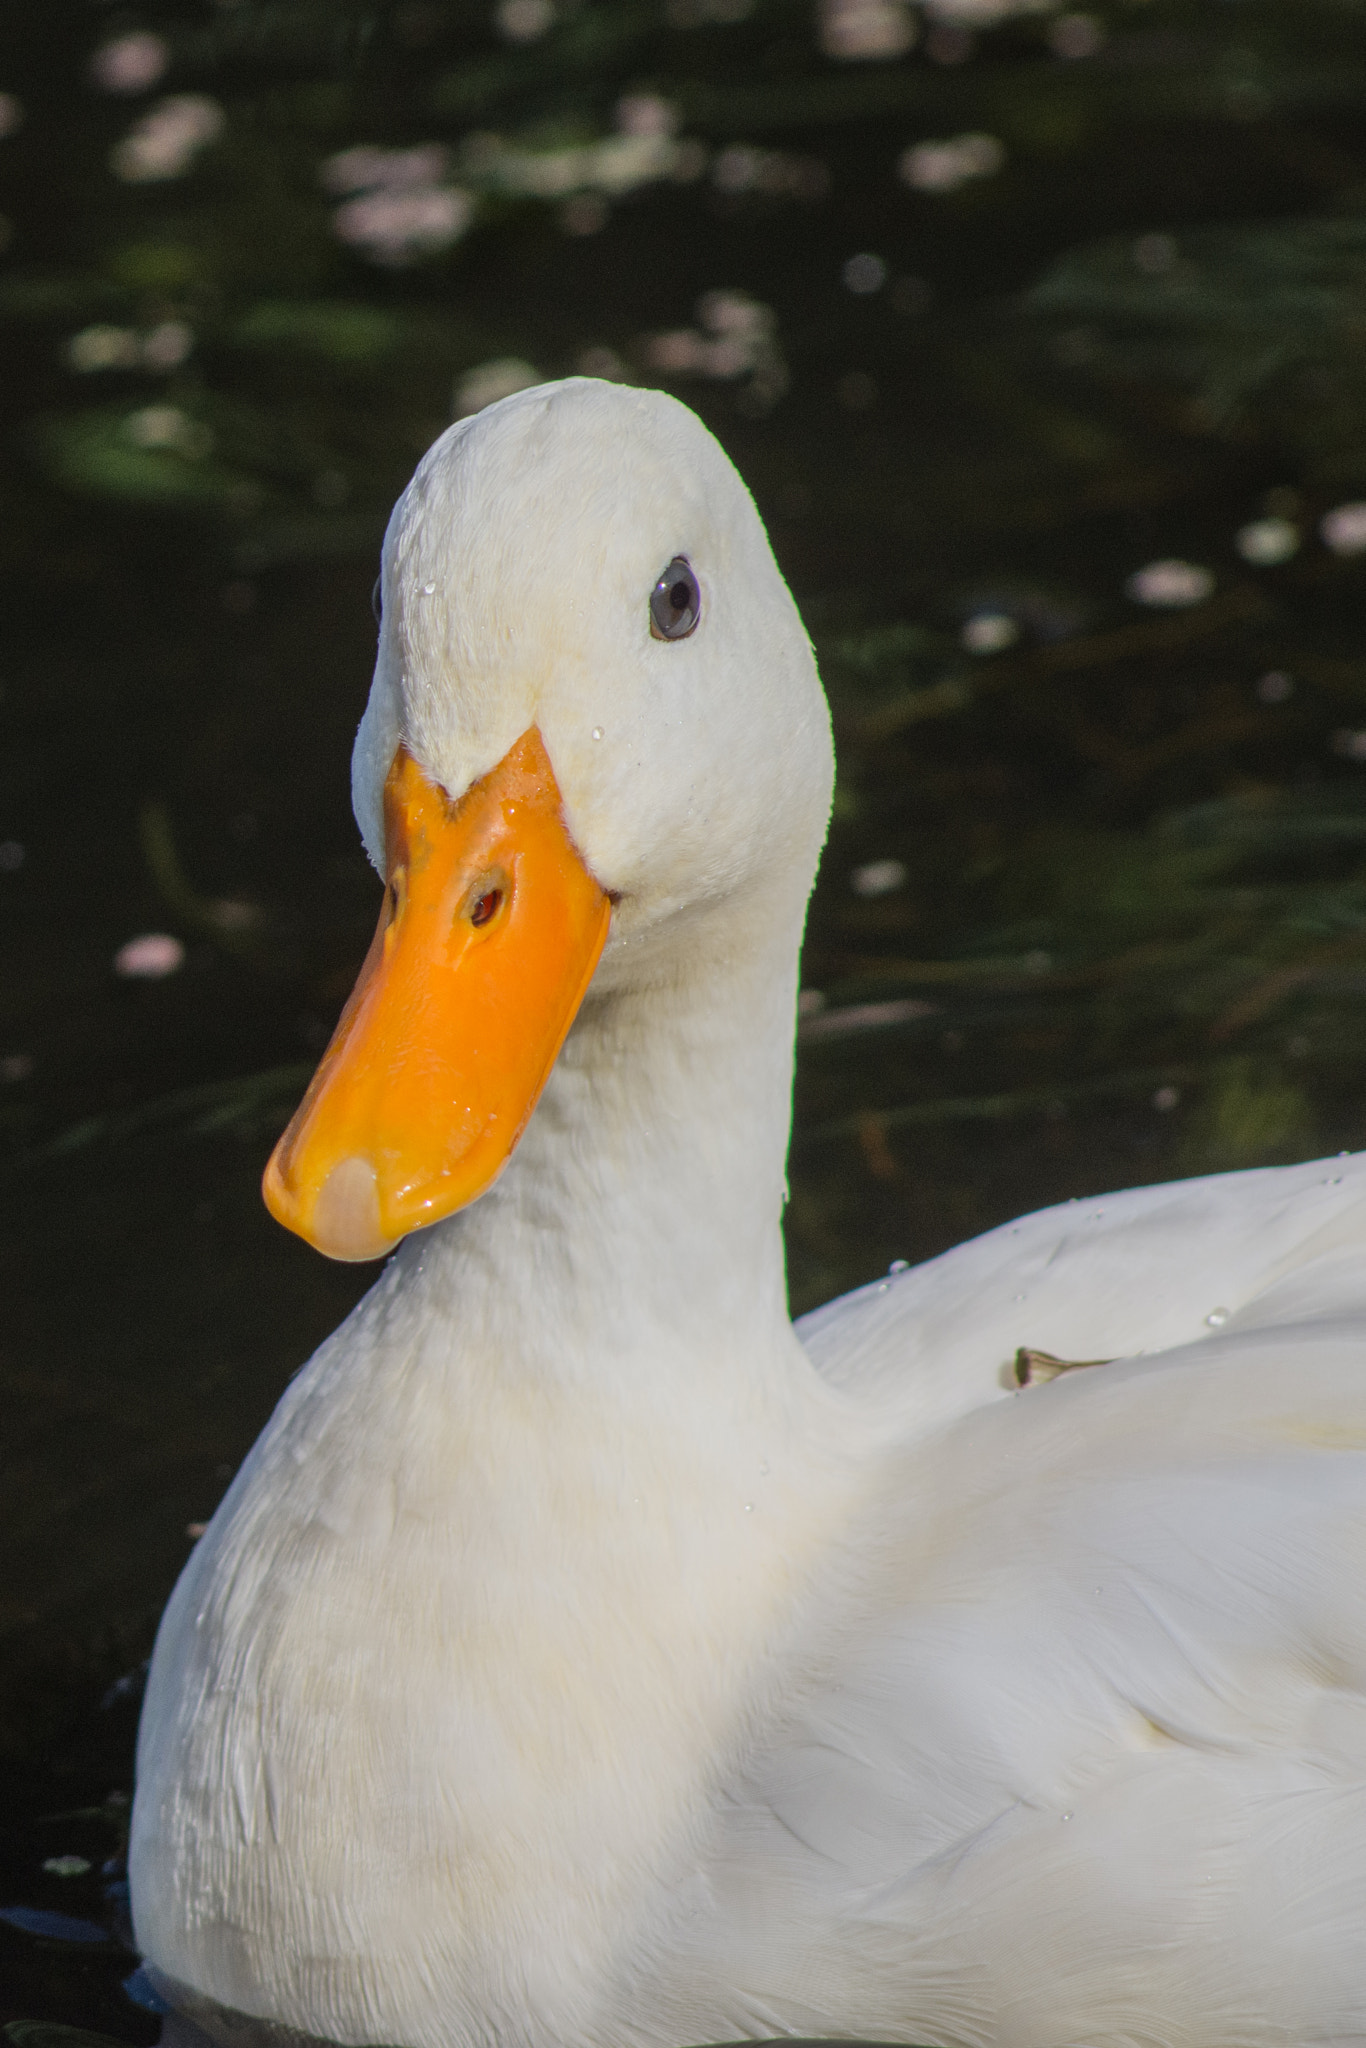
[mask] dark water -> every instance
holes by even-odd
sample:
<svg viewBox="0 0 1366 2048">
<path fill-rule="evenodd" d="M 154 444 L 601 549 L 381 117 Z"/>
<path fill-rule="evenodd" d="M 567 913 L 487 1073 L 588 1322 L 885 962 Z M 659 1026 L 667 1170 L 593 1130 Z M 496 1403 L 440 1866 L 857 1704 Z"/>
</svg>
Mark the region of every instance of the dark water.
<svg viewBox="0 0 1366 2048">
<path fill-rule="evenodd" d="M 966 5 L 844 13 L 842 34 L 920 40 L 901 55 L 828 56 L 807 4 L 702 0 L 364 6 L 317 0 L 142 7 L 8 0 L 0 26 L 0 156 L 3 474 L 0 478 L 0 1131 L 3 1208 L 0 1764 L 4 1789 L 0 2019 L 61 2022 L 148 2042 L 157 2022 L 128 1997 L 119 1887 L 139 1667 L 171 1580 L 286 1379 L 368 1283 L 276 1230 L 256 1194 L 261 1165 L 341 1004 L 377 908 L 347 805 L 347 757 L 374 650 L 369 594 L 385 512 L 418 455 L 476 384 L 580 370 L 666 384 L 699 408 L 747 474 L 819 648 L 838 724 L 839 804 L 809 934 L 788 1244 L 798 1309 L 1040 1203 L 1108 1186 L 1311 1155 L 1366 1141 L 1366 512 L 1366 382 L 1366 8 L 1349 0 L 1121 0 L 965 28 Z M 157 979 L 117 973 L 119 949 L 149 934 L 178 942 L 180 966 Z M 439 146 L 446 157 L 368 159 L 319 175 L 342 151 Z"/>
</svg>

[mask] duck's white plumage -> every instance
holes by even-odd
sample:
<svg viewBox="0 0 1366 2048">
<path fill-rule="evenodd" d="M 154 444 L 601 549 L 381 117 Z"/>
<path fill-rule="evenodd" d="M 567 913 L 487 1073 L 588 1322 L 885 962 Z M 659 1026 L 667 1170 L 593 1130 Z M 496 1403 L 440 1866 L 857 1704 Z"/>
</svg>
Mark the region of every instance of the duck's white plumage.
<svg viewBox="0 0 1366 2048">
<path fill-rule="evenodd" d="M 448 433 L 425 460 L 390 526 L 381 661 L 357 749 L 356 812 L 378 854 L 378 788 L 399 741 L 455 796 L 539 727 L 585 864 L 620 900 L 595 982 L 508 1170 L 471 1210 L 405 1242 L 367 1298 L 292 1384 L 192 1558 L 162 1622 L 142 1728 L 131 1862 L 137 1936 L 174 1997 L 226 2040 L 245 2016 L 347 2044 L 616 2048 L 796 2032 L 1029 2048 L 1366 2043 L 1366 1161 L 1346 1160 L 1107 1197 L 1032 1217 L 789 1326 L 780 1243 L 798 937 L 830 795 L 829 725 L 805 638 L 744 488 L 700 424 L 667 398 L 578 381 L 520 395 Z M 676 554 L 698 572 L 703 625 L 676 645 L 649 638 L 647 593 Z M 1011 1394 L 1003 1371 L 1019 1344 L 1118 1363 Z"/>
</svg>

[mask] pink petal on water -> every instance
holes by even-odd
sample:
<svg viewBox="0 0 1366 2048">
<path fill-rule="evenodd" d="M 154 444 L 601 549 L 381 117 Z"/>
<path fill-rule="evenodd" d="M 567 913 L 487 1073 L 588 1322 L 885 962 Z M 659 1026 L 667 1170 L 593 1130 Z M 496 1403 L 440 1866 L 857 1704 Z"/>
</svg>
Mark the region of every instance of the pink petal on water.
<svg viewBox="0 0 1366 2048">
<path fill-rule="evenodd" d="M 125 943 L 114 956 L 114 972 L 124 978 L 160 979 L 175 973 L 184 963 L 185 949 L 181 941 L 172 935 L 161 933 L 146 933 L 138 936 Z"/>
</svg>

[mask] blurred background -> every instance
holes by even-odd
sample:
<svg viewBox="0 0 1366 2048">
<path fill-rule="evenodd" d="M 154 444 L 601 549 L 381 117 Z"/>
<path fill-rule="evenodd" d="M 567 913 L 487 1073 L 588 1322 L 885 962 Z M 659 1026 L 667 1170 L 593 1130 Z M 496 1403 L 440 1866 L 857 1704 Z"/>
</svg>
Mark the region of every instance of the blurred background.
<svg viewBox="0 0 1366 2048">
<path fill-rule="evenodd" d="M 148 2043 L 158 2027 L 124 1945 L 121 1851 L 141 1663 L 171 1581 L 285 1382 L 373 1275 L 328 1264 L 271 1224 L 257 1198 L 260 1168 L 327 1037 L 366 944 L 379 899 L 348 810 L 347 756 L 374 658 L 370 595 L 386 513 L 422 451 L 450 420 L 538 379 L 576 372 L 668 388 L 699 410 L 747 476 L 818 648 L 839 742 L 837 807 L 806 946 L 788 1241 L 796 1310 L 1035 1206 L 1104 1188 L 1312 1156 L 1366 1143 L 1366 9 L 1353 0 L 527 0 L 5 0 L 0 6 L 0 1208 L 0 1399 L 0 2020 L 33 2048 L 61 2021 Z"/>
</svg>

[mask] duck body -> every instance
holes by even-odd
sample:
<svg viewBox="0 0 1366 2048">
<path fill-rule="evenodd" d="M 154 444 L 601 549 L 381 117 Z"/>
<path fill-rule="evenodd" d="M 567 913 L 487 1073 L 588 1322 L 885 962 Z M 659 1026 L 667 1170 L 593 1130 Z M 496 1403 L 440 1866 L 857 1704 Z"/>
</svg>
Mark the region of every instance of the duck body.
<svg viewBox="0 0 1366 2048">
<path fill-rule="evenodd" d="M 673 401 L 578 381 L 511 399 L 437 444 L 396 515 L 386 547 L 386 640 L 357 754 L 357 813 L 375 850 L 378 777 L 401 742 L 457 797 L 534 725 L 546 744 L 574 842 L 613 900 L 611 936 L 534 1115 L 501 1174 L 474 1205 L 405 1239 L 366 1299 L 291 1385 L 194 1553 L 162 1621 L 144 1709 L 130 1862 L 137 1938 L 173 2004 L 221 2040 L 298 2038 L 405 2048 L 623 2048 L 800 2033 L 951 2045 L 1366 2042 L 1366 1159 L 1221 1178 L 1046 1211 L 790 1325 L 780 1241 L 799 934 L 830 793 L 829 731 L 811 657 L 744 490 L 703 430 Z M 629 637 L 640 591 L 673 556 L 697 568 L 703 624 L 678 648 Z M 1011 1392 L 1006 1367 L 1020 1344 L 1114 1364 Z M 423 607 L 458 562 L 462 603 Z"/>
</svg>

